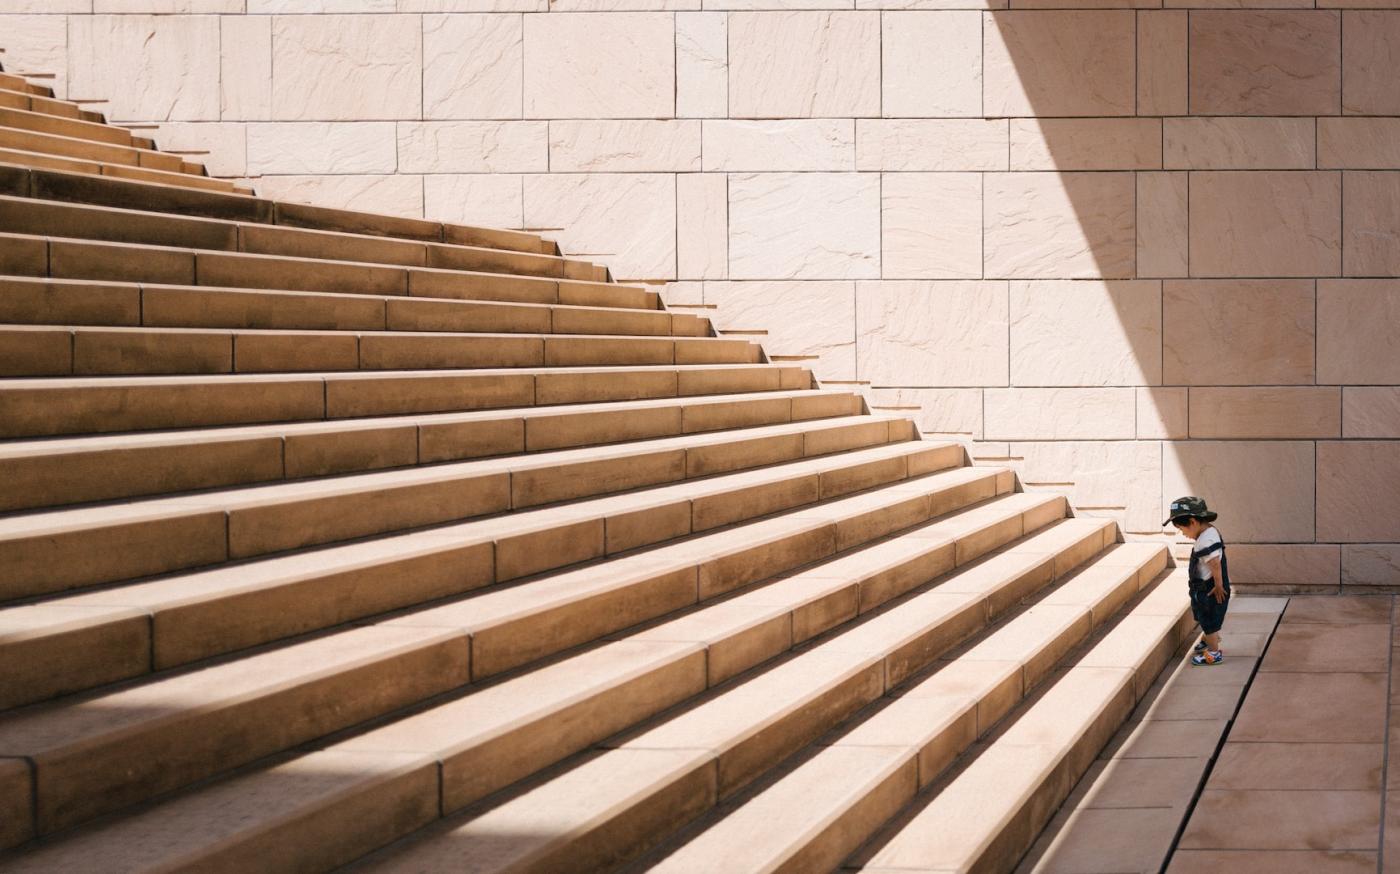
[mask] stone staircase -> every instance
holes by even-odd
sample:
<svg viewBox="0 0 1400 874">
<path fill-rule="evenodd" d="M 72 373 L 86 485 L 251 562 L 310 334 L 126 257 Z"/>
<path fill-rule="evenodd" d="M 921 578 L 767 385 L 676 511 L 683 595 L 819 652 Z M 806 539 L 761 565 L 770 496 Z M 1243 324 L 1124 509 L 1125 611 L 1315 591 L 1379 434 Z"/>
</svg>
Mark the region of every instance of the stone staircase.
<svg viewBox="0 0 1400 874">
<path fill-rule="evenodd" d="M 7 871 L 566 871 L 1010 870 L 1190 630 L 1184 593 L 1162 545 L 1122 543 L 1111 521 L 1072 517 L 1063 497 L 1018 492 L 1010 470 L 968 466 L 961 445 L 920 440 L 909 420 L 869 414 L 855 392 L 819 389 L 801 366 L 771 362 L 748 340 L 717 337 L 704 317 L 669 312 L 653 290 L 622 284 L 536 235 L 266 201 L 19 78 L 0 74 L 0 666 L 0 867 Z"/>
</svg>

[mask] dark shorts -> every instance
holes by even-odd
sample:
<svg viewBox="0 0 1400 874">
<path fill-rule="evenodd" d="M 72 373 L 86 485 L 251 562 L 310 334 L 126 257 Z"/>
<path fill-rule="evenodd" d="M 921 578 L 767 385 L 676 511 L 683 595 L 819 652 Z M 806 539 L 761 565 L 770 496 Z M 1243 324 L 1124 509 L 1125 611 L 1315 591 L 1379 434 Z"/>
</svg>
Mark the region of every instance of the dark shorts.
<svg viewBox="0 0 1400 874">
<path fill-rule="evenodd" d="M 1226 588 L 1226 598 L 1223 603 L 1217 602 L 1210 588 L 1200 589 L 1192 587 L 1190 594 L 1191 605 L 1193 618 L 1201 627 L 1203 634 L 1213 634 L 1220 631 L 1226 615 L 1231 595 L 1230 589 Z"/>
</svg>

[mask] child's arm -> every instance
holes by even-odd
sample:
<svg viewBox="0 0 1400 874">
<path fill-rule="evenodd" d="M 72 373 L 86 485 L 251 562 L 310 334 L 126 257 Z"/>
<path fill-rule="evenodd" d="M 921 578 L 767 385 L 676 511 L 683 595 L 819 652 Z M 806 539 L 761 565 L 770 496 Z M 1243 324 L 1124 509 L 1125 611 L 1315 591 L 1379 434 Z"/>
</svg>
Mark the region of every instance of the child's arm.
<svg viewBox="0 0 1400 874">
<path fill-rule="evenodd" d="M 1226 599 L 1226 595 L 1223 583 L 1223 573 L 1221 567 L 1220 557 L 1217 555 L 1206 559 L 1207 565 L 1211 572 L 1213 584 L 1212 594 L 1218 603 L 1224 603 Z"/>
</svg>

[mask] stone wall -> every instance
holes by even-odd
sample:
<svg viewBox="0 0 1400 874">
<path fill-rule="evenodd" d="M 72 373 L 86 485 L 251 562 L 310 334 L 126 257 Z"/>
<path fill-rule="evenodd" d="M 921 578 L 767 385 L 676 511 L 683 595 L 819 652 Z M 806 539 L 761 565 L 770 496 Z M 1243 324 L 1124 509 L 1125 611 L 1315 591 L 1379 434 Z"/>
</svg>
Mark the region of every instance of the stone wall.
<svg viewBox="0 0 1400 874">
<path fill-rule="evenodd" d="M 0 40 L 11 68 L 52 72 L 60 96 L 103 98 L 114 119 L 158 123 L 161 144 L 203 153 L 216 174 L 252 178 L 262 193 L 435 218 L 554 231 L 569 252 L 605 258 L 622 278 L 666 283 L 671 304 L 704 306 L 728 330 L 766 329 L 771 353 L 808 358 L 824 380 L 867 384 L 872 405 L 914 413 L 926 432 L 971 440 L 977 458 L 1012 462 L 1030 487 L 1064 489 L 1084 513 L 1115 515 L 1134 536 L 1159 536 L 1163 502 L 1180 493 L 1205 494 L 1221 511 L 1238 578 L 1278 584 L 1400 584 L 1400 280 L 1400 207 L 1400 0 L 1350 0 L 1357 8 L 1145 8 L 1147 0 L 1017 0 L 1009 11 L 966 0 L 0 0 Z M 1200 6 L 1298 6 L 1297 0 L 1198 0 Z"/>
</svg>

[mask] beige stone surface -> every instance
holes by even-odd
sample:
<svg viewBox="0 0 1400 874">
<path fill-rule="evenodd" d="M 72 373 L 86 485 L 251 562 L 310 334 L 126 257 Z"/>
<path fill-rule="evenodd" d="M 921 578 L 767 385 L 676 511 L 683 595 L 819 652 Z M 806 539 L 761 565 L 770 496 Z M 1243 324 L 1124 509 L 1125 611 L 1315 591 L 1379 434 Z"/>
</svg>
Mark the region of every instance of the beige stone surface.
<svg viewBox="0 0 1400 874">
<path fill-rule="evenodd" d="M 1311 384 L 1314 380 L 1315 300 L 1312 281 L 1238 280 L 1166 280 L 1163 284 L 1164 340 L 1163 344 L 1164 380 L 1167 384 L 1190 385 Z"/>
<path fill-rule="evenodd" d="M 872 278 L 879 275 L 879 177 L 872 174 L 777 173 L 729 176 L 729 257 L 731 279 L 827 279 Z"/>
<path fill-rule="evenodd" d="M 1188 202 L 1189 186 L 1188 173 L 1143 172 L 1136 174 L 1137 276 L 1142 277 L 1182 277 L 1188 275 Z"/>
<path fill-rule="evenodd" d="M 1325 11 L 1229 11 L 1193 11 L 1190 20 L 1190 110 L 1201 115 L 1335 115 L 1340 109 L 1341 87 L 1340 50 L 1340 13 Z"/>
<path fill-rule="evenodd" d="M 982 113 L 982 14 L 974 11 L 930 13 L 890 11 L 881 15 L 880 62 L 881 114 L 887 117 L 909 117 L 924 118 L 976 116 Z"/>
<path fill-rule="evenodd" d="M 309 123 L 255 123 L 247 126 L 248 172 L 253 175 L 266 174 L 340 174 L 345 176 L 396 172 L 397 165 L 395 124 L 388 122 Z"/>
<path fill-rule="evenodd" d="M 486 122 L 405 122 L 397 126 L 398 170 L 405 173 L 513 173 L 544 172 L 550 165 L 550 126 L 540 121 Z"/>
<path fill-rule="evenodd" d="M 1344 585 L 1363 586 L 1373 585 L 1390 586 L 1400 584 L 1400 545 L 1388 544 L 1346 544 L 1341 547 L 1341 580 Z"/>
<path fill-rule="evenodd" d="M 1352 171 L 1343 174 L 1343 273 L 1349 276 L 1400 276 L 1400 171 L 1376 172 Z"/>
<path fill-rule="evenodd" d="M 429 119 L 520 118 L 523 107 L 523 20 L 521 16 L 501 14 L 460 14 L 456 15 L 425 15 L 422 22 L 423 58 L 423 116 Z"/>
<path fill-rule="evenodd" d="M 289 175 L 285 176 L 265 176 L 257 180 L 257 190 L 264 196 L 281 200 L 347 209 L 369 209 L 386 214 L 413 217 L 421 216 L 423 209 L 423 181 L 420 177 L 400 175 Z"/>
<path fill-rule="evenodd" d="M 879 388 L 868 391 L 867 400 L 873 410 L 913 417 L 921 433 L 932 435 L 976 439 L 982 439 L 983 404 L 982 391 L 978 389 L 940 389 Z"/>
<path fill-rule="evenodd" d="M 981 223 L 983 175 L 975 173 L 901 173 L 888 175 L 881 183 L 881 275 L 888 279 L 944 279 L 977 278 L 982 275 L 981 251 L 982 233 Z"/>
<path fill-rule="evenodd" d="M 729 17 L 729 115 L 736 118 L 871 116 L 880 115 L 880 16 L 848 11 L 798 11 L 794 12 L 757 12 Z"/>
<path fill-rule="evenodd" d="M 1012 451 L 1023 458 L 1020 467 L 1021 480 L 1029 487 L 1064 493 L 1079 513 L 1115 518 L 1129 532 L 1160 531 L 1162 444 L 1144 441 L 1051 441 L 1012 443 Z"/>
<path fill-rule="evenodd" d="M 524 29 L 524 115 L 529 118 L 668 118 L 675 114 L 676 33 L 673 14 L 660 12 L 621 12 L 604 15 L 565 13 L 526 17 Z"/>
<path fill-rule="evenodd" d="M 1263 169 L 1313 169 L 1317 163 L 1314 119 L 1302 118 L 1235 117 L 1194 117 L 1164 119 L 1165 166 L 1169 169 L 1194 170 Z"/>
<path fill-rule="evenodd" d="M 1070 386 L 1116 385 L 1152 385 L 1161 383 L 1162 301 L 1160 283 L 1153 281 L 1045 281 L 1012 281 L 1010 309 L 1011 378 L 1013 385 Z"/>
<path fill-rule="evenodd" d="M 770 355 L 815 355 L 819 360 L 808 362 L 820 378 L 846 380 L 855 379 L 855 283 L 849 282 L 706 282 L 705 302 L 716 306 L 709 316 L 717 328 L 741 330 L 767 329 L 766 336 L 759 338 Z"/>
<path fill-rule="evenodd" d="M 1366 115 L 1400 115 L 1400 83 L 1392 73 L 1400 64 L 1400 17 L 1393 12 L 1351 11 L 1342 13 L 1342 112 Z"/>
<path fill-rule="evenodd" d="M 700 170 L 701 128 L 699 121 L 657 120 L 562 120 L 548 123 L 548 169 L 553 172 L 651 172 Z"/>
<path fill-rule="evenodd" d="M 958 281 L 928 282 L 860 282 L 856 290 L 857 359 L 858 377 L 879 386 L 966 386 L 1007 384 L 1007 287 L 1005 282 Z"/>
<path fill-rule="evenodd" d="M 1185 11 L 1144 10 L 1138 13 L 1137 22 L 1137 112 L 1143 115 L 1180 115 L 1187 113 L 1188 52 L 1187 15 Z"/>
<path fill-rule="evenodd" d="M 1318 380 L 1323 383 L 1400 384 L 1400 339 L 1392 327 L 1400 317 L 1400 280 L 1322 280 L 1317 283 L 1317 344 Z"/>
<path fill-rule="evenodd" d="M 1127 116 L 1135 113 L 1136 34 L 1134 12 L 1125 10 L 1097 11 L 1004 11 L 987 14 L 984 31 L 984 114 L 991 116 Z"/>
<path fill-rule="evenodd" d="M 1322 442 L 1317 445 L 1317 514 L 1318 536 L 1320 540 L 1349 543 L 1380 542 L 1392 539 L 1395 531 L 1394 520 L 1400 516 L 1400 489 L 1380 487 L 1381 483 L 1394 483 L 1400 475 L 1400 442 L 1351 440 Z"/>
<path fill-rule="evenodd" d="M 1134 204 L 1134 178 L 1132 173 L 1014 173 L 986 175 L 984 194 L 984 275 L 990 278 L 1125 278 L 1132 275 L 1135 256 Z"/>
<path fill-rule="evenodd" d="M 721 12 L 680 12 L 675 16 L 676 72 L 676 115 L 680 117 L 723 118 L 728 112 L 728 60 L 727 15 Z"/>
<path fill-rule="evenodd" d="M 1321 438 L 1341 436 L 1341 389 L 1334 387 L 1272 386 L 1197 388 L 1190 389 L 1190 437 L 1195 438 Z"/>
<path fill-rule="evenodd" d="M 423 180 L 423 213 L 425 217 L 441 221 L 500 228 L 520 228 L 523 224 L 523 180 L 520 176 L 504 174 L 442 175 L 429 176 Z"/>
<path fill-rule="evenodd" d="M 422 107 L 422 33 L 420 20 L 414 16 L 386 15 L 277 16 L 272 23 L 272 88 L 273 118 L 284 120 L 339 120 L 356 121 L 421 117 Z"/>
<path fill-rule="evenodd" d="M 569 254 L 605 261 L 620 279 L 668 278 L 675 275 L 675 239 L 676 191 L 673 177 L 656 174 L 555 174 L 524 177 L 524 222 L 527 228 L 559 228 L 556 237 Z"/>
<path fill-rule="evenodd" d="M 1162 167 L 1162 121 L 1158 119 L 1135 118 L 1109 119 L 1010 119 L 1010 170 L 1148 170 Z"/>
<path fill-rule="evenodd" d="M 855 169 L 855 122 L 848 119 L 790 119 L 770 121 L 720 120 L 704 122 L 704 170 L 709 171 L 839 171 Z"/>
<path fill-rule="evenodd" d="M 1167 874 L 1182 874 L 1228 866 L 1234 874 L 1369 874 L 1377 868 L 1377 852 L 1365 852 L 1278 850 L 1252 850 L 1246 853 L 1233 850 L 1195 850 L 1179 849 L 1173 855 Z"/>
<path fill-rule="evenodd" d="M 996 119 L 857 119 L 856 124 L 856 168 L 862 170 L 929 171 L 1008 170 L 1008 121 Z"/>
<path fill-rule="evenodd" d="M 54 77 L 45 81 L 60 99 L 68 97 L 68 33 L 66 17 L 52 14 L 0 14 L 0 32 L 5 33 L 5 67 L 8 72 L 17 73 L 29 72 L 50 74 Z M 11 0 L 0 4 L 0 12 L 33 12 L 46 13 L 70 11 L 86 12 L 88 8 L 69 10 L 62 7 L 65 0 L 52 3 L 47 0 Z"/>
<path fill-rule="evenodd" d="M 1340 548 L 1330 544 L 1241 544 L 1229 545 L 1231 580 L 1242 583 L 1276 585 L 1335 585 L 1339 579 Z"/>
<path fill-rule="evenodd" d="M 1349 438 L 1400 438 L 1400 386 L 1349 386 L 1342 390 L 1342 436 Z"/>
<path fill-rule="evenodd" d="M 69 23 L 68 46 L 72 55 L 85 60 L 74 65 L 67 85 L 71 97 L 110 99 L 104 110 L 114 119 L 163 120 L 218 120 L 220 108 L 219 18 L 208 16 L 95 15 L 74 17 Z"/>
<path fill-rule="evenodd" d="M 1183 439 L 1187 437 L 1188 419 L 1188 388 L 1161 387 L 1163 388 L 1137 388 L 1137 435 L 1139 439 Z"/>
<path fill-rule="evenodd" d="M 1400 118 L 1335 117 L 1318 119 L 1318 167 L 1345 169 L 1400 169 Z"/>
<path fill-rule="evenodd" d="M 1283 849 L 1305 850 L 1318 849 L 1360 850 L 1376 847 L 1379 841 L 1380 793 L 1328 790 L 1305 793 L 1263 790 L 1247 791 L 1216 790 L 1208 788 L 1203 793 L 1179 845 L 1182 849 L 1233 848 L 1254 850 Z"/>
<path fill-rule="evenodd" d="M 1321 487 L 1314 473 L 1314 443 L 1296 441 L 1203 441 L 1173 442 L 1163 444 L 1162 490 L 1167 499 L 1179 495 L 1208 495 L 1210 507 L 1220 515 L 1219 526 L 1228 543 L 1288 543 L 1314 540 L 1314 495 Z M 1159 512 L 1158 526 L 1166 512 Z"/>
<path fill-rule="evenodd" d="M 227 16 L 220 18 L 220 119 L 264 119 L 272 117 L 271 92 L 272 52 L 271 17 Z"/>
<path fill-rule="evenodd" d="M 721 174 L 686 174 L 676 177 L 677 267 L 679 277 L 701 279 L 721 279 L 728 276 L 728 178 Z M 668 295 L 668 301 L 678 301 L 676 297 Z"/>
<path fill-rule="evenodd" d="M 1098 439 L 1103 440 L 1130 440 L 1136 436 L 1136 392 L 1130 388 L 1024 388 L 992 389 L 985 389 L 985 438 L 992 440 Z"/>
<path fill-rule="evenodd" d="M 1341 174 L 1331 172 L 1223 171 L 1192 173 L 1189 200 L 1190 267 L 1192 276 L 1236 276 L 1257 277 L 1336 276 L 1341 270 Z"/>
<path fill-rule="evenodd" d="M 161 125 L 155 132 L 155 138 L 161 149 L 184 150 L 206 154 L 192 156 L 204 164 L 211 176 L 237 177 L 247 175 L 247 155 L 246 126 L 235 123 L 199 123 L 169 122 Z"/>
</svg>

